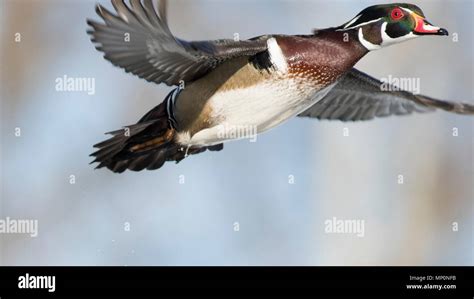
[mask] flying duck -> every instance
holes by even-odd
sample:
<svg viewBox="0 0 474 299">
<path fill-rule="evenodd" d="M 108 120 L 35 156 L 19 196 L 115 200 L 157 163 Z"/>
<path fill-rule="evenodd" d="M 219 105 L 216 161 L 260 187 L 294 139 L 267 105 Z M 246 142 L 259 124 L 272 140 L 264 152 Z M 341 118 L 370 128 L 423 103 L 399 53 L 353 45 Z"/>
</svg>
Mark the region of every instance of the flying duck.
<svg viewBox="0 0 474 299">
<path fill-rule="evenodd" d="M 265 35 L 245 40 L 224 39 L 211 41 L 185 41 L 174 36 L 168 26 L 166 16 L 166 1 L 159 1 L 157 6 L 150 0 L 130 0 L 128 4 L 121 0 L 112 0 L 116 15 L 99 5 L 95 9 L 105 23 L 88 20 L 88 34 L 98 50 L 104 53 L 104 58 L 124 70 L 148 81 L 175 87 L 161 103 L 142 117 L 137 123 L 109 133 L 111 138 L 95 145 L 98 150 L 92 154 L 99 168 L 105 167 L 116 173 L 121 173 L 128 169 L 134 171 L 159 169 L 166 161 L 180 161 L 189 155 L 210 151 L 222 151 L 224 142 L 248 137 L 238 132 L 262 133 L 296 116 L 341 121 L 361 121 L 381 117 L 431 111 L 436 108 L 460 114 L 474 114 L 474 106 L 462 103 L 449 102 L 392 88 L 353 67 L 367 53 L 397 43 L 425 35 L 448 36 L 448 31 L 430 24 L 419 7 L 401 3 L 371 6 L 363 10 L 348 22 L 338 27 L 316 30 L 311 35 Z"/>
</svg>

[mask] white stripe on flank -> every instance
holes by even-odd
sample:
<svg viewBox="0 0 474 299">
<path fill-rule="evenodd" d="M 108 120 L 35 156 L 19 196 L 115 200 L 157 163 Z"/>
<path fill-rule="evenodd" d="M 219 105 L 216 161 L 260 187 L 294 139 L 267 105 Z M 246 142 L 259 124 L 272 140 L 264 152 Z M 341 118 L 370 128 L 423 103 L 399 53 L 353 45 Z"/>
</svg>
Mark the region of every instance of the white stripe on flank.
<svg viewBox="0 0 474 299">
<path fill-rule="evenodd" d="M 178 87 L 171 92 L 166 99 L 167 100 L 166 105 L 168 117 L 171 127 L 175 128 L 177 127 L 177 123 L 175 117 L 174 111 L 174 107 L 176 100 L 176 99 L 181 91 L 182 90 Z"/>
<path fill-rule="evenodd" d="M 271 63 L 275 66 L 277 70 L 281 72 L 286 73 L 288 69 L 288 65 L 285 57 L 275 38 L 271 38 L 267 41 L 267 45 Z"/>
</svg>

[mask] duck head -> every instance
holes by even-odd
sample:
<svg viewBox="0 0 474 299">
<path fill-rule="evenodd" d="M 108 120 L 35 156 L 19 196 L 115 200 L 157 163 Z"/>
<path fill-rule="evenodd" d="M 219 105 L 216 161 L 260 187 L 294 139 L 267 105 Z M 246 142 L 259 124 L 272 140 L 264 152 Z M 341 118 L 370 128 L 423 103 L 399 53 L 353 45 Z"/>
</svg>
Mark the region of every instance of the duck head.
<svg viewBox="0 0 474 299">
<path fill-rule="evenodd" d="M 366 8 L 362 11 L 350 21 L 336 28 L 336 31 L 357 31 L 357 35 L 360 43 L 370 51 L 424 35 L 435 35 L 448 36 L 448 30 L 434 26 L 426 20 L 425 15 L 419 7 L 411 4 L 396 3 L 385 5 L 377 5 Z"/>
</svg>

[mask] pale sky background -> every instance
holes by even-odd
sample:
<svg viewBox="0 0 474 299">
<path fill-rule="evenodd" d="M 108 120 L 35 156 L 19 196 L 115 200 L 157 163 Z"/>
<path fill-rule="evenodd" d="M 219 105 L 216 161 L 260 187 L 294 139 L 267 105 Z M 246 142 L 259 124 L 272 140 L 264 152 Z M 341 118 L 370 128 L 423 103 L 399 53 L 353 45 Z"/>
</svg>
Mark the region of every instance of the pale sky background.
<svg viewBox="0 0 474 299">
<path fill-rule="evenodd" d="M 133 123 L 162 100 L 171 88 L 147 83 L 111 65 L 95 50 L 86 33 L 86 18 L 98 19 L 93 6 L 97 1 L 111 8 L 109 1 L 49 0 L 0 0 L 1 6 L 1 185 L 0 218 L 34 219 L 39 221 L 39 235 L 35 238 L 19 234 L 0 234 L 0 265 L 473 265 L 473 201 L 474 195 L 473 118 L 440 112 L 406 117 L 394 117 L 361 123 L 348 123 L 295 119 L 259 137 L 257 142 L 240 141 L 226 144 L 223 151 L 192 156 L 178 164 L 169 163 L 154 172 L 114 174 L 106 170 L 96 170 L 89 164 L 92 145 L 105 138 L 104 133 Z M 474 104 L 473 33 L 473 1 L 431 1 L 410 1 L 420 6 L 432 23 L 458 34 L 459 42 L 453 42 L 452 37 L 425 37 L 371 53 L 358 64 L 358 68 L 376 77 L 411 77 L 420 79 L 422 94 Z M 170 4 L 169 19 L 172 32 L 183 39 L 232 38 L 237 31 L 243 39 L 267 33 L 306 34 L 312 29 L 341 25 L 369 5 L 393 1 L 172 0 Z M 63 76 L 96 78 L 96 93 L 91 97 L 83 92 L 55 92 L 55 79 Z M 350 234 L 326 234 L 324 221 L 334 218 L 365 221 L 365 236 L 361 238 Z M 15 32 L 22 33 L 22 42 L 14 43 Z M 404 185 L 397 184 L 398 175 L 404 175 Z M 15 128 L 21 128 L 21 137 L 15 137 Z M 69 184 L 70 175 L 75 175 L 76 184 Z M 453 127 L 458 128 L 459 136 L 452 136 Z M 459 230 L 453 232 L 453 222 L 458 222 Z M 294 176 L 295 184 L 288 184 L 289 176 Z M 349 130 L 349 137 L 343 136 L 344 127 Z M 237 221 L 240 231 L 233 231 Z"/>
</svg>

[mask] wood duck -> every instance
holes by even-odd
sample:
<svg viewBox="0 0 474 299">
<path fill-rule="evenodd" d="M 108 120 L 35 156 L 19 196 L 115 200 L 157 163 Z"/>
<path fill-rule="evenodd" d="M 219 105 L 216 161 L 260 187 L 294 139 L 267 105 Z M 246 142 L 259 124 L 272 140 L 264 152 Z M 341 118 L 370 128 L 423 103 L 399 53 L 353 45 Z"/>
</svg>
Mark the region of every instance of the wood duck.
<svg viewBox="0 0 474 299">
<path fill-rule="evenodd" d="M 115 65 L 147 81 L 177 87 L 157 106 L 140 119 L 138 123 L 110 133 L 111 138 L 94 146 L 99 149 L 92 155 L 100 168 L 105 167 L 115 172 L 150 170 L 158 169 L 167 161 L 180 161 L 189 155 L 203 152 L 222 150 L 224 142 L 245 137 L 229 133 L 238 128 L 254 128 L 255 135 L 267 131 L 295 116 L 344 121 L 359 121 L 388 116 L 430 111 L 437 108 L 460 114 L 474 114 L 474 105 L 449 102 L 394 89 L 382 90 L 383 83 L 353 68 L 356 63 L 369 52 L 403 41 L 426 35 L 448 36 L 447 30 L 434 26 L 427 21 L 421 9 L 414 5 L 401 3 L 371 6 L 363 10 L 342 26 L 313 31 L 312 35 L 265 35 L 245 40 L 186 41 L 173 36 L 167 24 L 165 1 L 159 1 L 156 7 L 152 1 L 131 0 L 129 5 L 122 0 L 112 0 L 116 15 L 98 4 L 96 11 L 106 24 L 87 20 L 91 28 L 88 32 L 97 49 L 105 53 L 104 57 Z"/>
</svg>

